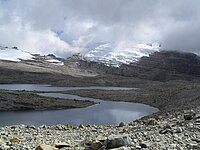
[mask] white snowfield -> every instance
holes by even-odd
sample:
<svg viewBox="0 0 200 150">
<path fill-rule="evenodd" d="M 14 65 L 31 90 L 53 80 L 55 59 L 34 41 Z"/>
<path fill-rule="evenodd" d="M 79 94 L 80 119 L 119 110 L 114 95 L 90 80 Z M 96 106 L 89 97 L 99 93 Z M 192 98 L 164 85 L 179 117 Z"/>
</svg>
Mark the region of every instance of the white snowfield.
<svg viewBox="0 0 200 150">
<path fill-rule="evenodd" d="M 133 47 L 124 47 L 120 49 L 116 50 L 115 50 L 113 45 L 109 43 L 105 44 L 101 44 L 95 48 L 89 51 L 80 57 L 79 59 L 83 59 L 88 61 L 92 61 L 96 62 L 103 63 L 108 66 L 111 66 L 118 67 L 122 64 L 130 64 L 130 63 L 138 61 L 141 57 L 146 56 L 156 51 L 159 51 L 159 47 L 160 48 L 158 44 L 140 44 L 136 45 Z M 34 60 L 35 56 L 34 57 L 31 53 L 24 51 L 16 49 L 18 48 L 13 48 L 1 47 L 0 45 L 0 59 L 3 60 L 15 61 L 18 62 L 22 60 Z M 47 56 L 41 56 L 46 63 L 57 65 L 63 65 L 65 64 L 61 61 L 55 58 Z"/>
<path fill-rule="evenodd" d="M 19 62 L 22 60 L 34 60 L 34 59 L 35 55 L 34 57 L 31 53 L 24 51 L 20 50 L 16 48 L 12 48 L 2 47 L 0 45 L 0 60 L 6 60 L 10 61 Z M 64 63 L 63 62 L 56 59 L 51 58 L 47 58 L 49 59 L 43 60 L 51 64 L 58 65 L 64 65 Z"/>
<path fill-rule="evenodd" d="M 11 48 L 0 47 L 0 58 L 1 60 L 16 61 L 18 62 L 22 60 L 31 60 L 33 56 L 29 53 L 27 52 L 22 51 L 17 49 Z"/>
<path fill-rule="evenodd" d="M 119 50 L 113 51 L 112 45 L 110 44 L 103 44 L 99 46 L 85 54 L 84 57 L 86 60 L 91 61 L 104 63 L 109 66 L 111 65 L 112 66 L 118 67 L 122 64 L 130 64 L 130 63 L 138 61 L 141 57 L 146 56 L 150 56 L 148 55 L 156 51 L 159 51 L 159 46 L 158 44 L 152 45 L 143 44 L 139 44 L 134 47 L 126 47 L 122 49 L 124 50 Z"/>
</svg>

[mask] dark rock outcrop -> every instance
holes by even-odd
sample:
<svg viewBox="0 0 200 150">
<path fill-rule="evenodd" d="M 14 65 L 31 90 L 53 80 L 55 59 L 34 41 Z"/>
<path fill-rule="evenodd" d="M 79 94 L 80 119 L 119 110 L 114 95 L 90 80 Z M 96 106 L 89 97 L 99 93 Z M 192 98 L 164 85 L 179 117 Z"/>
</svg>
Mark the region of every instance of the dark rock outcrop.
<svg viewBox="0 0 200 150">
<path fill-rule="evenodd" d="M 79 64 L 81 68 L 89 68 L 96 71 L 103 73 L 128 77 L 134 77 L 142 79 L 152 80 L 159 81 L 180 80 L 184 79 L 185 80 L 193 80 L 198 79 L 199 81 L 200 73 L 200 57 L 195 54 L 191 53 L 180 52 L 174 51 L 159 51 L 161 52 L 156 52 L 152 54 L 148 57 L 143 57 L 137 62 L 132 63 L 128 65 L 126 64 L 121 65 L 119 68 L 107 66 L 106 65 L 95 62 L 90 62 L 83 60 L 79 60 Z"/>
<path fill-rule="evenodd" d="M 182 78 L 186 78 L 187 80 L 188 76 L 191 76 L 198 77 L 200 74 L 200 57 L 195 54 L 191 53 L 187 53 L 172 51 L 163 51 L 159 52 L 156 52 L 149 56 L 151 57 L 142 57 L 140 61 L 135 66 L 141 68 L 138 70 L 143 70 L 139 73 L 141 73 L 148 78 L 155 80 L 159 80 L 163 81 L 168 80 L 175 78 L 181 79 Z"/>
</svg>

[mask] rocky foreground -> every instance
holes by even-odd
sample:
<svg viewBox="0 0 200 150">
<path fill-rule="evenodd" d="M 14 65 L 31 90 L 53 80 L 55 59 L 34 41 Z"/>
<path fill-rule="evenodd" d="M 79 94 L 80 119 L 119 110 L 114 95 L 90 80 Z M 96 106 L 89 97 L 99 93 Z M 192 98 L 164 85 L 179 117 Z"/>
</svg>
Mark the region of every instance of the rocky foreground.
<svg viewBox="0 0 200 150">
<path fill-rule="evenodd" d="M 164 115 L 153 115 L 155 116 L 146 120 L 137 120 L 128 124 L 122 123 L 116 126 L 112 125 L 79 125 L 81 126 L 63 125 L 47 126 L 43 125 L 39 127 L 22 125 L 16 126 L 6 126 L 0 128 L 0 149 L 27 150 L 31 149 L 42 150 L 57 150 L 55 149 L 67 150 L 71 149 L 78 150 L 82 149 L 101 150 L 105 149 L 126 150 L 144 149 L 157 150 L 169 150 L 167 149 L 179 150 L 200 149 L 200 112 L 198 108 L 194 108 L 196 109 L 163 114 Z"/>
</svg>

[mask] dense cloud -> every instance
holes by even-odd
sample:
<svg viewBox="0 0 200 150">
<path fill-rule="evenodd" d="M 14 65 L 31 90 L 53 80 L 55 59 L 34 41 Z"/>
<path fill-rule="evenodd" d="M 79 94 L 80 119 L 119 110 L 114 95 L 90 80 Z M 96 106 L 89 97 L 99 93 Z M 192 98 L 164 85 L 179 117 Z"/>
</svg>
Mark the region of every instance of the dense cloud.
<svg viewBox="0 0 200 150">
<path fill-rule="evenodd" d="M 200 54 L 200 42 L 197 40 L 200 39 L 200 9 L 198 8 L 200 5 L 200 0 L 166 0 L 168 1 L 160 0 L 0 0 L 0 45 L 7 46 L 17 46 L 22 49 L 31 51 L 37 53 L 54 53 L 65 56 L 77 52 L 83 52 L 89 48 L 95 47 L 99 43 L 114 43 L 114 50 L 126 46 L 132 46 L 137 43 L 161 43 L 163 49 L 178 50 L 192 51 Z"/>
</svg>

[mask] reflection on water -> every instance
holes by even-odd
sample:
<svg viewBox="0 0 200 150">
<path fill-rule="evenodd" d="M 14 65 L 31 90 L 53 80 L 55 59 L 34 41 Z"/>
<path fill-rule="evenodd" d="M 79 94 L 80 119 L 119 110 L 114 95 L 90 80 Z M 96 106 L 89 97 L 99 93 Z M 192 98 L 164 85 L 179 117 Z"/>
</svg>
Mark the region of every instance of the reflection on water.
<svg viewBox="0 0 200 150">
<path fill-rule="evenodd" d="M 106 101 L 90 98 L 84 98 L 79 96 L 67 94 L 53 93 L 40 93 L 39 95 L 47 96 L 64 98 L 68 99 L 89 100 L 95 101 L 100 103 L 100 104 L 85 108 L 73 109 L 58 110 L 42 111 L 18 111 L 0 112 L 0 126 L 19 124 L 29 124 L 38 125 L 45 124 L 49 125 L 60 124 L 71 124 L 75 125 L 84 124 L 118 124 L 123 121 L 124 122 L 129 122 L 155 112 L 159 110 L 158 109 L 142 104 L 123 102 Z M 68 87 L 54 87 L 46 85 L 30 84 L 24 84 L 26 85 L 20 84 L 18 87 L 17 84 L 1 85 L 0 83 L 0 88 L 12 89 L 19 90 L 23 90 L 23 89 L 27 90 L 48 91 L 55 91 L 70 90 L 74 90 L 74 87 L 66 88 Z M 84 89 L 96 89 L 111 90 L 113 87 L 84 87 Z M 121 87 L 114 87 L 116 89 L 121 90 Z M 76 90 L 83 88 L 76 87 Z"/>
</svg>

